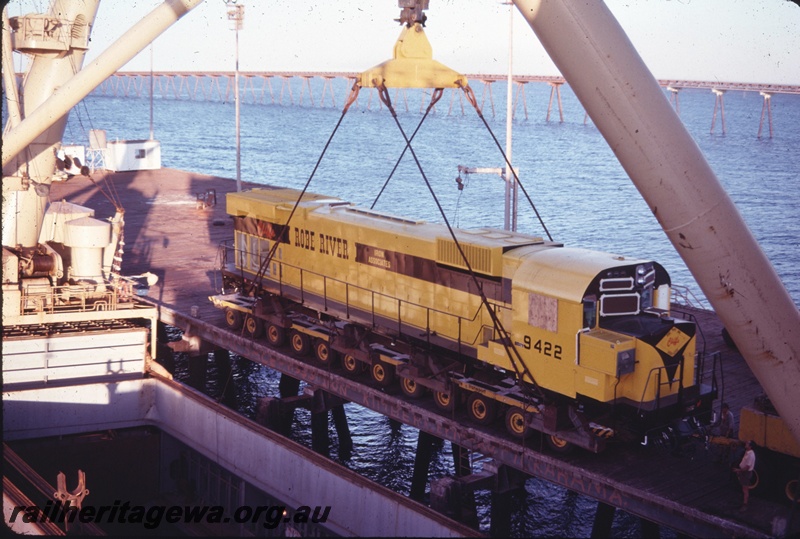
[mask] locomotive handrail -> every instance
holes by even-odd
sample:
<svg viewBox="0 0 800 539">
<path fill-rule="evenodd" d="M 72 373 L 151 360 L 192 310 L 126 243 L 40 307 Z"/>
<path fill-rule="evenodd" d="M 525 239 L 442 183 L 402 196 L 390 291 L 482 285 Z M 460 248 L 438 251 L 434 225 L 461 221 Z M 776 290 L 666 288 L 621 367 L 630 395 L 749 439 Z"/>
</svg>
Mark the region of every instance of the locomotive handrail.
<svg viewBox="0 0 800 539">
<path fill-rule="evenodd" d="M 456 326 L 458 330 L 457 336 L 453 337 L 446 336 L 457 343 L 459 352 L 463 343 L 474 345 L 479 339 L 483 326 L 477 330 L 472 341 L 468 342 L 462 339 L 463 321 L 475 322 L 480 312 L 480 307 L 471 318 L 464 317 L 398 298 L 357 285 L 314 272 L 283 262 L 277 262 L 280 267 L 286 266 L 300 271 L 300 289 L 301 301 L 305 302 L 305 295 L 304 278 L 307 273 L 322 279 L 323 289 L 323 305 L 328 309 L 327 285 L 329 281 L 342 284 L 346 290 L 344 307 L 349 319 L 351 315 L 350 289 L 353 288 L 370 293 L 371 300 L 370 311 L 372 325 L 377 327 L 380 314 L 376 307 L 376 297 L 381 297 L 397 303 L 396 332 L 400 335 L 404 334 L 402 311 L 404 304 L 413 308 L 417 308 L 425 311 L 426 319 L 426 327 L 421 329 L 425 330 L 426 339 L 429 343 L 431 335 L 437 333 L 430 328 L 430 313 L 438 313 L 457 320 Z M 283 272 L 279 272 L 281 279 L 278 284 L 283 285 Z"/>
<path fill-rule="evenodd" d="M 694 382 L 699 388 L 703 381 L 705 371 L 706 349 L 707 341 L 704 333 L 702 324 L 700 324 L 695 314 L 690 312 L 672 308 L 672 315 L 680 314 L 682 319 L 692 321 L 697 331 L 697 339 L 701 344 L 701 349 L 696 352 L 695 361 L 696 366 L 694 376 Z M 711 354 L 712 361 L 711 374 L 712 378 L 711 383 L 712 390 L 716 391 L 718 387 L 716 376 L 716 371 L 718 367 L 718 361 L 721 357 L 719 351 L 716 351 Z"/>
<path fill-rule="evenodd" d="M 580 336 L 591 331 L 591 328 L 581 328 L 576 332 L 575 339 L 576 340 L 575 347 L 575 360 L 574 362 L 576 366 L 580 365 Z M 615 388 L 616 391 L 616 385 Z"/>
<path fill-rule="evenodd" d="M 227 244 L 232 242 L 234 240 L 224 240 L 219 243 L 217 250 L 217 253 L 215 259 L 215 264 L 219 264 L 216 266 L 221 269 L 227 267 L 228 262 L 227 259 Z M 217 290 L 218 289 L 224 291 L 224 280 L 221 279 L 220 287 L 217 287 L 217 272 L 213 272 L 214 274 L 214 289 Z M 220 276 L 221 278 L 221 271 Z"/>
<path fill-rule="evenodd" d="M 706 349 L 706 339 L 701 324 L 699 323 L 695 314 L 686 311 L 680 310 L 672 309 L 673 316 L 679 313 L 683 320 L 688 320 L 694 323 L 697 330 L 699 336 L 698 340 L 702 341 L 702 349 L 700 353 L 704 354 Z"/>
<path fill-rule="evenodd" d="M 344 307 L 347 318 L 351 318 L 351 289 L 369 292 L 371 299 L 370 311 L 372 326 L 377 325 L 377 318 L 381 315 L 376 309 L 376 298 L 381 297 L 397 302 L 397 333 L 403 335 L 401 311 L 403 304 L 424 310 L 426 314 L 426 326 L 424 330 L 429 342 L 432 332 L 430 326 L 430 314 L 434 313 L 457 320 L 457 335 L 444 337 L 456 342 L 459 352 L 462 344 L 476 345 L 485 326 L 478 328 L 472 340 L 468 341 L 462 339 L 464 322 L 476 322 L 483 306 L 478 307 L 473 315 L 469 318 L 398 298 L 338 279 L 335 279 L 320 273 L 308 270 L 280 260 L 273 260 L 278 266 L 277 275 L 273 275 L 266 280 L 276 282 L 279 293 L 284 294 L 284 268 L 289 268 L 299 272 L 299 287 L 300 301 L 304 304 L 307 291 L 305 285 L 306 273 L 322 279 L 322 296 L 324 308 L 328 309 L 328 282 L 339 283 L 344 286 Z M 233 251 L 235 261 L 237 257 L 248 253 L 245 249 L 237 249 L 233 240 L 225 240 L 219 243 L 222 254 L 218 257 L 221 263 L 220 269 L 227 267 L 230 257 L 227 251 Z M 243 259 L 234 264 L 244 280 L 245 276 L 245 264 Z M 509 310 L 508 308 L 497 304 L 492 304 L 499 308 Z"/>
<path fill-rule="evenodd" d="M 219 269 L 227 268 L 229 264 L 229 259 L 228 252 L 233 251 L 235 256 L 246 251 L 236 250 L 234 243 L 234 239 L 223 240 L 219 243 L 217 259 L 218 258 L 220 262 Z M 240 269 L 240 276 L 243 281 L 244 279 L 244 264 L 239 264 L 239 268 L 236 267 L 236 261 L 234 257 L 234 261 L 233 265 L 234 269 Z M 224 282 L 222 288 L 224 289 Z"/>
<path fill-rule="evenodd" d="M 661 387 L 666 384 L 661 381 L 662 376 L 662 372 L 666 372 L 666 367 L 664 366 L 652 368 L 649 372 L 642 392 L 642 396 L 639 402 L 637 413 L 641 412 L 643 404 L 645 401 L 645 396 L 649 388 L 654 372 L 656 377 L 655 388 L 655 408 L 656 410 L 660 409 Z M 670 383 L 675 380 L 670 380 L 666 383 Z"/>
<path fill-rule="evenodd" d="M 668 375 L 666 381 L 662 381 L 662 371 L 666 374 L 666 366 L 656 367 L 650 370 L 642 392 L 642 396 L 637 409 L 637 413 L 641 412 L 654 372 L 656 377 L 655 386 L 655 410 L 660 410 L 661 388 L 664 386 L 676 382 L 680 383 L 677 395 L 678 403 L 682 403 L 684 387 L 682 386 L 684 361 L 680 363 L 681 375 L 676 379 L 669 379 Z M 718 391 L 717 373 L 718 368 L 722 374 L 721 367 L 718 360 L 721 359 L 721 355 L 718 351 L 709 355 L 712 361 L 711 372 L 711 387 L 713 392 Z M 705 364 L 705 354 L 699 354 L 695 359 L 695 383 L 699 388 L 703 380 L 703 372 Z"/>
<path fill-rule="evenodd" d="M 720 386 L 722 387 L 722 393 L 720 396 L 720 400 L 724 400 L 724 371 L 721 367 L 721 360 L 722 356 L 720 351 L 716 351 L 710 354 L 710 356 L 712 363 L 710 371 L 712 391 L 717 392 Z M 699 355 L 695 376 L 698 387 L 702 384 L 704 378 L 706 355 L 704 353 Z M 721 379 L 718 383 L 717 379 L 717 372 L 718 370 Z"/>
</svg>

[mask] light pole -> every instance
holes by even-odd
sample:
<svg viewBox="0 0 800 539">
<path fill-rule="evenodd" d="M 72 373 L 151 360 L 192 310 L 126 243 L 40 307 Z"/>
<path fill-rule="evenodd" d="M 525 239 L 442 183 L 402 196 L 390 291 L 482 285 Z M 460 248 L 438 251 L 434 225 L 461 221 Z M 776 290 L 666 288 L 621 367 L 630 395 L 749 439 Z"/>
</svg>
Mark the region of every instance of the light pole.
<svg viewBox="0 0 800 539">
<path fill-rule="evenodd" d="M 228 7 L 228 20 L 233 21 L 233 28 L 235 32 L 235 65 L 234 88 L 235 116 L 236 146 L 236 181 L 237 191 L 242 191 L 241 174 L 240 130 L 240 111 L 239 88 L 239 30 L 243 27 L 244 13 L 244 3 L 237 3 L 237 0 L 224 0 Z"/>
<path fill-rule="evenodd" d="M 153 44 L 151 41 L 150 46 L 150 75 L 149 79 L 150 86 L 149 90 L 150 90 L 150 133 L 149 139 L 154 141 L 154 99 L 153 95 L 154 89 L 154 81 L 153 58 L 154 55 L 153 50 Z"/>
<path fill-rule="evenodd" d="M 516 231 L 517 207 L 517 184 L 516 179 L 512 171 L 512 126 L 513 104 L 513 71 L 512 67 L 513 45 L 513 24 L 514 6 L 513 2 L 508 2 L 509 8 L 509 51 L 508 58 L 506 128 L 506 149 L 505 151 L 509 166 L 505 167 L 505 215 L 504 226 L 505 230 L 509 230 Z"/>
<path fill-rule="evenodd" d="M 499 174 L 504 181 L 505 190 L 504 195 L 505 208 L 504 215 L 504 230 L 517 231 L 517 201 L 518 189 L 517 180 L 519 173 L 519 169 L 512 166 L 512 126 L 513 104 L 513 71 L 512 67 L 513 47 L 513 32 L 514 10 L 515 6 L 513 2 L 505 2 L 501 5 L 509 5 L 509 41 L 506 112 L 506 143 L 505 152 L 508 163 L 499 168 L 475 167 L 458 166 L 458 176 L 456 180 L 459 190 L 464 189 L 460 174 Z"/>
</svg>

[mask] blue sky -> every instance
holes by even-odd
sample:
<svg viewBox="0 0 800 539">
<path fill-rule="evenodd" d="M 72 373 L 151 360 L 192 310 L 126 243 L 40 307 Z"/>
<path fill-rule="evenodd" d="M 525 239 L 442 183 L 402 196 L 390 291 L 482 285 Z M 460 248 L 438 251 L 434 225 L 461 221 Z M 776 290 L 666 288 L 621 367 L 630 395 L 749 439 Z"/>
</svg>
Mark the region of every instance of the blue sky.
<svg viewBox="0 0 800 539">
<path fill-rule="evenodd" d="M 705 80 L 728 82 L 750 82 L 800 85 L 800 6 L 786 0 L 606 0 L 608 5 L 655 76 L 662 79 Z M 389 58 L 401 27 L 393 20 L 400 14 L 395 0 L 245 0 L 245 24 L 239 35 L 241 71 L 361 71 Z M 509 7 L 496 0 L 430 0 L 426 33 L 433 46 L 434 58 L 461 72 L 502 74 L 507 72 Z M 227 7 L 223 0 L 207 0 L 157 39 L 154 45 L 154 70 L 234 70 L 234 33 L 226 15 Z M 102 0 L 97 17 L 89 59 L 93 57 L 158 4 L 157 0 Z M 549 76 L 558 73 L 519 12 L 514 15 L 514 73 Z M 9 5 L 10 16 L 47 8 L 46 0 L 13 0 Z M 150 70 L 149 48 L 126 65 L 122 70 Z"/>
</svg>

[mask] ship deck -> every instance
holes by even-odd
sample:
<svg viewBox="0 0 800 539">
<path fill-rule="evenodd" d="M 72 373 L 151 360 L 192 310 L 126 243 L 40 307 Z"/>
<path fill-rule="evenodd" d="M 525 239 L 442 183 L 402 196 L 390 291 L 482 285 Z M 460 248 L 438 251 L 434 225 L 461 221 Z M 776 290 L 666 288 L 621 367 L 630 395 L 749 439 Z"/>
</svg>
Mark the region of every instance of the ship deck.
<svg viewBox="0 0 800 539">
<path fill-rule="evenodd" d="M 359 383 L 267 347 L 263 342 L 255 342 L 225 329 L 223 313 L 210 303 L 208 296 L 219 292 L 217 246 L 233 237 L 232 220 L 225 214 L 225 194 L 237 188 L 233 180 L 164 168 L 154 171 L 93 174 L 97 185 L 80 176 L 51 186 L 50 200 L 64 200 L 94 208 L 98 219 L 113 215 L 115 207 L 97 186 L 107 185 L 118 197 L 125 212 L 125 253 L 122 270 L 126 276 L 150 271 L 159 277 L 158 283 L 150 288 L 144 298 L 158 308 L 160 321 L 201 336 L 215 348 L 223 348 L 298 378 L 334 394 L 485 455 L 518 470 L 565 487 L 691 536 L 773 536 L 774 519 L 792 519 L 788 501 L 753 497 L 748 511 L 740 512 L 741 492 L 726 465 L 714 462 L 705 451 L 675 454 L 633 447 L 613 447 L 598 456 L 577 452 L 563 457 L 540 451 L 538 438 L 524 443 L 507 439 L 501 425 L 487 428 L 474 427 L 461 416 L 444 417 L 427 400 L 411 402 L 371 386 L 369 382 Z M 722 325 L 713 312 L 688 308 L 682 309 L 696 318 L 702 330 L 705 353 L 720 352 L 724 385 L 721 397 L 735 413 L 764 392 L 741 356 L 725 344 L 721 335 Z M 207 200 L 210 191 L 216 192 L 216 205 L 200 208 L 197 195 Z M 794 510 L 793 528 L 800 530 L 800 515 Z"/>
</svg>

